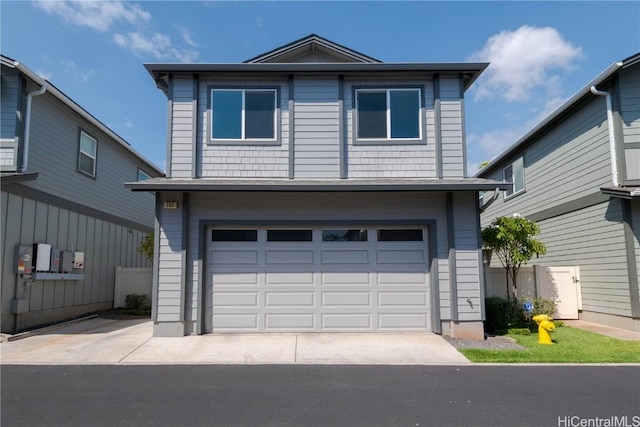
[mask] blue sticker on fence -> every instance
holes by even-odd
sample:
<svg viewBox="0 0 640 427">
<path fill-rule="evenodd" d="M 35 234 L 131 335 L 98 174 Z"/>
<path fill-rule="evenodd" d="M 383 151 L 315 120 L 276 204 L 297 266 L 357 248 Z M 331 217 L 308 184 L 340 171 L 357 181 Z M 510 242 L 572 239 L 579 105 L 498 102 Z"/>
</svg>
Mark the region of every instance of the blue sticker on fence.
<svg viewBox="0 0 640 427">
<path fill-rule="evenodd" d="M 533 306 L 532 302 L 528 301 L 525 301 L 523 305 L 524 310 L 528 312 L 532 312 L 534 307 Z"/>
</svg>

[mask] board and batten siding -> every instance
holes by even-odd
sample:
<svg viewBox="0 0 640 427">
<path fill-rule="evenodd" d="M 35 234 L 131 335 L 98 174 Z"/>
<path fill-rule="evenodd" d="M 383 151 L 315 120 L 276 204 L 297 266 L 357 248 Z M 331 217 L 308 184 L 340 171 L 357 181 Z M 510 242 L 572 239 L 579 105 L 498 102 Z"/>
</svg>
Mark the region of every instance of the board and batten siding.
<svg viewBox="0 0 640 427">
<path fill-rule="evenodd" d="M 198 143 L 202 151 L 198 154 L 197 176 L 204 178 L 287 178 L 289 173 L 289 107 L 288 80 L 250 79 L 202 79 L 199 83 L 198 114 Z M 211 94 L 210 90 L 211 86 L 216 87 L 241 88 L 256 87 L 278 88 L 279 108 L 280 115 L 277 121 L 278 145 L 263 145 L 240 141 L 232 144 L 210 143 L 210 117 L 208 109 Z"/>
<path fill-rule="evenodd" d="M 630 180 L 640 180 L 640 65 L 638 64 L 619 71 L 620 97 L 620 113 L 622 121 L 622 132 L 624 144 L 625 155 L 626 177 Z"/>
<path fill-rule="evenodd" d="M 358 226 L 360 221 L 385 221 L 402 225 L 402 220 L 436 220 L 438 268 L 442 317 L 448 316 L 449 296 L 447 237 L 444 194 L 408 193 L 385 194 L 383 198 L 374 193 L 324 193 L 302 194 L 278 193 L 233 193 L 211 192 L 207 193 L 190 193 L 189 198 L 187 265 L 185 291 L 185 321 L 196 323 L 200 273 L 205 267 L 199 264 L 198 255 L 203 238 L 208 240 L 209 236 L 203 236 L 199 221 L 249 221 L 258 222 L 279 221 L 284 225 L 290 222 L 352 221 L 353 226 Z M 170 230 L 165 231 L 173 236 L 171 246 L 168 240 L 161 240 L 161 253 L 174 254 L 179 252 L 177 216 L 182 214 L 172 214 Z M 180 282 L 178 269 L 160 269 L 159 285 L 168 290 L 177 288 Z M 177 296 L 164 302 L 167 307 L 177 307 L 180 303 Z M 210 312 L 211 295 L 205 295 L 203 302 Z M 166 321 L 178 318 L 167 310 Z M 257 212 L 255 206 L 262 206 Z M 187 327 L 187 331 L 196 329 Z"/>
<path fill-rule="evenodd" d="M 537 238 L 547 246 L 547 254 L 531 260 L 529 265 L 560 266 L 579 266 L 581 279 L 583 310 L 622 316 L 631 316 L 629 289 L 629 283 L 622 216 L 622 204 L 617 198 L 607 202 L 539 222 L 541 233 Z"/>
<path fill-rule="evenodd" d="M 481 320 L 481 308 L 482 304 L 480 290 L 480 263 L 478 241 L 478 234 L 476 214 L 476 206 L 477 202 L 476 193 L 468 193 L 453 193 L 453 216 L 456 280 L 458 321 L 476 321 Z"/>
<path fill-rule="evenodd" d="M 345 79 L 344 90 L 344 133 L 346 137 L 347 147 L 348 178 L 387 178 L 396 177 L 419 178 L 436 178 L 436 138 L 434 130 L 434 102 L 433 81 L 429 79 L 422 80 L 394 79 L 377 80 L 365 79 L 356 80 L 352 79 Z M 363 142 L 354 143 L 355 122 L 353 116 L 355 112 L 354 87 L 372 87 L 389 88 L 406 86 L 420 87 L 423 91 L 424 114 L 421 119 L 426 122 L 426 143 L 412 144 L 404 144 L 396 143 L 388 144 L 380 143 L 370 144 Z M 458 155 L 462 158 L 462 150 Z"/>
<path fill-rule="evenodd" d="M 189 78 L 179 78 L 177 77 L 172 80 L 172 89 L 171 98 L 172 102 L 171 127 L 171 147 L 170 176 L 173 178 L 191 178 L 192 174 L 192 163 L 194 122 L 193 111 L 193 79 Z"/>
<path fill-rule="evenodd" d="M 578 111 L 563 120 L 562 124 L 554 127 L 537 139 L 535 143 L 524 150 L 525 183 L 525 192 L 506 199 L 502 195 L 482 214 L 482 223 L 485 227 L 498 216 L 509 216 L 517 213 L 526 217 L 552 207 L 600 192 L 600 187 L 611 186 L 611 167 L 609 149 L 606 110 L 600 97 L 595 97 Z M 523 154 L 516 154 L 501 163 L 501 167 L 491 173 L 487 178 L 502 181 L 502 169 Z"/>
<path fill-rule="evenodd" d="M 633 237 L 633 241 L 635 253 L 636 271 L 637 276 L 638 274 L 638 282 L 640 282 L 640 200 L 632 200 L 631 203 L 632 221 Z"/>
<path fill-rule="evenodd" d="M 458 77 L 454 77 L 440 76 L 440 96 L 441 118 L 440 122 L 442 146 L 442 170 L 443 178 L 463 178 L 465 167 L 463 131 L 463 118 L 461 85 Z"/>
<path fill-rule="evenodd" d="M 2 232 L 2 277 L 1 318 L 2 332 L 9 332 L 112 307 L 114 291 L 115 270 L 117 266 L 134 268 L 151 266 L 149 261 L 136 250 L 146 233 L 122 225 L 50 204 L 2 191 L 0 205 Z M 31 245 L 35 243 L 47 243 L 58 249 L 85 252 L 85 279 L 79 281 L 45 280 L 19 280 L 16 271 L 16 248 L 21 245 Z M 11 301 L 15 298 L 28 300 L 29 313 L 20 314 L 18 326 L 14 324 L 15 317 L 11 309 Z"/>
<path fill-rule="evenodd" d="M 159 196 L 162 204 L 166 201 L 178 201 L 178 209 L 160 209 L 160 224 L 158 260 L 158 273 L 156 311 L 156 322 L 180 322 L 182 318 L 183 273 L 183 212 L 184 206 L 181 193 L 164 193 Z"/>
<path fill-rule="evenodd" d="M 340 178 L 340 151 L 339 104 L 339 88 L 337 79 L 301 79 L 294 79 L 294 92 L 295 96 L 294 107 L 294 178 Z"/>
<path fill-rule="evenodd" d="M 137 181 L 138 167 L 151 175 L 152 171 L 144 163 L 70 109 L 63 105 L 49 93 L 33 97 L 28 171 L 38 173 L 38 179 L 24 183 L 24 185 L 51 195 L 126 219 L 147 227 L 152 227 L 154 211 L 154 194 L 133 192 L 124 187 L 124 182 Z M 81 129 L 97 140 L 96 179 L 78 171 L 78 161 L 79 139 Z"/>
</svg>

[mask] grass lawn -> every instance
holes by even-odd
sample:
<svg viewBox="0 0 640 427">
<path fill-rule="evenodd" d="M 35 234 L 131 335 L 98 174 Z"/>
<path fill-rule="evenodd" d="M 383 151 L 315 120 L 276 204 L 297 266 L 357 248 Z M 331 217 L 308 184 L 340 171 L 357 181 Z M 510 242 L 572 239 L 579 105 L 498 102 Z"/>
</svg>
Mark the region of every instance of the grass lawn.
<svg viewBox="0 0 640 427">
<path fill-rule="evenodd" d="M 546 345 L 538 344 L 538 336 L 537 332 L 530 335 L 509 335 L 517 340 L 526 349 L 522 350 L 497 350 L 463 349 L 458 350 L 473 362 L 492 363 L 640 363 L 640 341 L 625 341 L 570 327 L 564 326 L 556 328 L 552 335 L 553 345 Z"/>
</svg>

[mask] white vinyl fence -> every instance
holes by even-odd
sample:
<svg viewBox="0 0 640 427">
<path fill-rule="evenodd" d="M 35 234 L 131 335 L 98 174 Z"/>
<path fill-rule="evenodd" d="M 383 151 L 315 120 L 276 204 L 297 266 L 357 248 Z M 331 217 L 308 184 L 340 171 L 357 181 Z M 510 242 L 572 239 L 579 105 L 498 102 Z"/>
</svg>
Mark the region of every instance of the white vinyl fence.
<svg viewBox="0 0 640 427">
<path fill-rule="evenodd" d="M 130 268 L 116 267 L 115 282 L 114 304 L 114 308 L 126 307 L 126 296 L 130 294 L 141 294 L 148 295 L 151 299 L 152 287 L 152 268 Z"/>
<path fill-rule="evenodd" d="M 507 299 L 506 274 L 504 268 L 487 268 L 486 285 L 486 296 L 489 297 L 494 296 Z M 518 294 L 520 296 L 537 297 L 534 269 L 533 267 L 521 267 L 517 278 Z"/>
</svg>

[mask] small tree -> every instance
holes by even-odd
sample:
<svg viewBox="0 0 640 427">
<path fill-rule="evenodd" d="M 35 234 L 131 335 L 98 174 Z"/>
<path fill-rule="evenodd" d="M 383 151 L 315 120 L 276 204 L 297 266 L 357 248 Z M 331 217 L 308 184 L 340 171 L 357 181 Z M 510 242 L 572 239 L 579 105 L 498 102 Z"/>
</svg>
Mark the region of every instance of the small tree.
<svg viewBox="0 0 640 427">
<path fill-rule="evenodd" d="M 144 238 L 141 241 L 138 248 L 138 252 L 148 258 L 152 263 L 154 258 L 154 233 L 152 232 L 144 236 Z"/>
<path fill-rule="evenodd" d="M 483 249 L 490 249 L 499 259 L 506 272 L 507 285 L 507 295 L 508 299 L 516 302 L 518 297 L 517 276 L 521 266 L 535 256 L 543 255 L 547 252 L 545 245 L 532 237 L 540 233 L 539 225 L 516 214 L 512 217 L 499 217 L 489 226 L 482 230 Z M 508 285 L 511 278 L 511 287 Z"/>
</svg>

